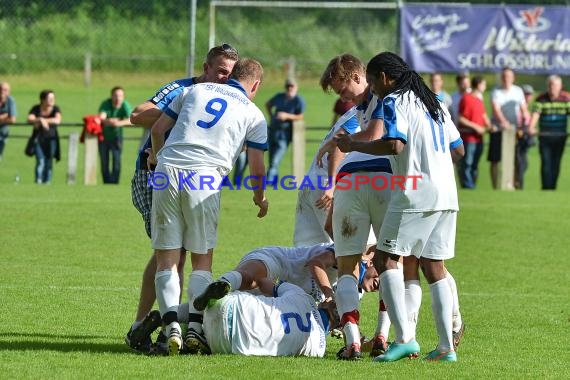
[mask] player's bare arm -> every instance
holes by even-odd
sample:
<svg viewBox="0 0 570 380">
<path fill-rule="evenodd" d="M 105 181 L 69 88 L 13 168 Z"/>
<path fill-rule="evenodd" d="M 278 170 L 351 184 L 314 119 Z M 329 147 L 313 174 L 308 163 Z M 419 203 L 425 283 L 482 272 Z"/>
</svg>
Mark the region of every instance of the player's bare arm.
<svg viewBox="0 0 570 380">
<path fill-rule="evenodd" d="M 162 113 L 157 107 L 156 105 L 149 101 L 145 101 L 137 106 L 132 112 L 130 118 L 130 123 L 134 125 L 140 125 L 146 128 L 151 128 L 161 115 Z"/>
<path fill-rule="evenodd" d="M 330 302 L 333 298 L 333 291 L 326 270 L 332 266 L 336 265 L 336 261 L 334 253 L 329 250 L 325 250 L 320 254 L 314 257 L 307 263 L 307 267 L 308 267 L 315 281 L 323 293 L 325 297 L 325 302 Z"/>
<path fill-rule="evenodd" d="M 261 150 L 250 147 L 248 147 L 247 152 L 248 159 L 250 166 L 251 182 L 251 186 L 254 192 L 253 201 L 260 209 L 257 216 L 262 219 L 267 214 L 268 208 L 268 202 L 265 196 L 265 192 L 263 188 L 263 177 L 265 174 L 265 168 L 263 154 L 265 153 Z M 154 140 L 153 145 L 154 147 Z"/>
<path fill-rule="evenodd" d="M 156 165 L 156 155 L 164 145 L 165 139 L 165 134 L 168 130 L 174 126 L 175 120 L 165 114 L 161 114 L 160 118 L 156 121 L 152 127 L 151 132 L 152 151 L 152 155 L 154 162 L 150 161 L 151 155 L 149 155 L 149 163 Z"/>
<path fill-rule="evenodd" d="M 343 152 L 358 151 L 364 153 L 375 155 L 397 155 L 404 149 L 405 145 L 401 140 L 396 139 L 382 140 L 380 139 L 368 142 L 358 141 L 353 141 L 351 136 L 343 135 L 335 136 L 335 140 L 339 148 Z"/>
</svg>

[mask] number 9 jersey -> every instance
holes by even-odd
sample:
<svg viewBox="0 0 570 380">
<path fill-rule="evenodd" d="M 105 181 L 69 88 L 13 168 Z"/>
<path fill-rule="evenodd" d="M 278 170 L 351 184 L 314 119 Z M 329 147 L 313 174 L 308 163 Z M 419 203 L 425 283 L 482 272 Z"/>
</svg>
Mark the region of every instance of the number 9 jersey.
<svg viewBox="0 0 570 380">
<path fill-rule="evenodd" d="M 183 92 L 175 98 L 164 113 L 176 121 L 164 146 L 158 153 L 158 161 L 182 169 L 198 170 L 203 169 L 221 169 L 226 174 L 230 172 L 244 144 L 249 148 L 263 150 L 267 150 L 267 125 L 262 111 L 247 97 L 247 93 L 238 81 L 231 79 L 225 84 L 204 83 L 185 88 Z"/>
</svg>

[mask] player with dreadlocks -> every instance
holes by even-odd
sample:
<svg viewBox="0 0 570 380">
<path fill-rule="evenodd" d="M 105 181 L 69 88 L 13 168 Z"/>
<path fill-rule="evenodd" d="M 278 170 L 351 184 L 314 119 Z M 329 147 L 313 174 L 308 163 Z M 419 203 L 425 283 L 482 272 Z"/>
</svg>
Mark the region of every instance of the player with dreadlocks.
<svg viewBox="0 0 570 380">
<path fill-rule="evenodd" d="M 397 55 L 389 52 L 383 52 L 374 57 L 367 65 L 367 80 L 373 93 L 382 101 L 386 134 L 381 139 L 369 142 L 354 141 L 348 136 L 339 136 L 337 140 L 338 147 L 344 152 L 355 151 L 380 155 L 391 155 L 393 175 L 401 178 L 418 179 L 416 188 L 409 179 L 402 187 L 395 187 L 379 235 L 375 264 L 380 274 L 382 296 L 395 329 L 396 338 L 385 353 L 376 357 L 374 361 L 394 361 L 419 353 L 420 347 L 407 320 L 404 281 L 401 262 L 403 257 L 414 256 L 419 258 L 422 269 L 430 287 L 433 311 L 439 338 L 438 347 L 426 356 L 426 360 L 457 361 L 452 335 L 452 314 L 453 300 L 451 290 L 447 280 L 443 261 L 452 258 L 454 254 L 456 223 L 458 204 L 452 159 L 452 155 L 460 157 L 464 154 L 463 144 L 447 110 L 442 108 L 435 95 L 425 84 L 422 78 Z"/>
</svg>

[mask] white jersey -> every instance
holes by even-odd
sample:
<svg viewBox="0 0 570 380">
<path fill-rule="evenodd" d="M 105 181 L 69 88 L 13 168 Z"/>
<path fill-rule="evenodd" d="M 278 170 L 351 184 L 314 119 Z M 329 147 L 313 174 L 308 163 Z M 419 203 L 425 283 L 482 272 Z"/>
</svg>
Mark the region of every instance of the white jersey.
<svg viewBox="0 0 570 380">
<path fill-rule="evenodd" d="M 444 122 L 435 122 L 430 116 L 427 110 L 412 91 L 399 95 L 390 94 L 383 99 L 384 119 L 386 133 L 382 139 L 398 139 L 405 143 L 405 147 L 401 153 L 395 156 L 390 156 L 394 176 L 405 176 L 405 190 L 396 185 L 393 191 L 388 211 L 397 212 L 418 212 L 452 210 L 458 211 L 458 202 L 454 171 L 450 151 L 463 143 L 446 107 L 442 107 L 443 111 Z M 422 176 L 416 180 L 417 187 L 413 188 L 413 180 L 411 176 Z"/>
<path fill-rule="evenodd" d="M 300 288 L 290 283 L 284 283 L 276 288 L 276 298 L 236 291 L 229 294 L 213 306 L 206 309 L 204 315 L 204 333 L 213 353 L 230 353 L 243 355 L 266 356 L 298 356 L 323 357 L 325 353 L 328 326 L 324 325 L 322 318 L 313 300 Z"/>
<path fill-rule="evenodd" d="M 269 272 L 268 277 L 274 280 L 279 280 L 294 284 L 301 288 L 317 302 L 325 301 L 322 292 L 314 279 L 307 265 L 310 260 L 327 250 L 331 251 L 334 255 L 334 249 L 332 244 L 317 244 L 317 245 L 302 247 L 290 247 L 274 246 L 264 247 L 254 250 L 246 255 L 242 260 L 242 262 L 249 260 L 258 260 L 264 262 Z M 328 279 L 331 284 L 336 281 L 338 274 L 336 268 L 328 268 L 326 271 Z"/>
<path fill-rule="evenodd" d="M 500 108 L 505 118 L 514 126 L 520 126 L 522 122 L 521 105 L 526 104 L 526 101 L 522 89 L 518 86 L 512 85 L 509 90 L 502 88 L 494 88 L 491 94 L 491 102 L 497 104 Z M 499 124 L 499 122 L 493 115 L 493 124 Z"/>
<path fill-rule="evenodd" d="M 159 161 L 171 166 L 183 169 L 197 170 L 204 169 L 220 169 L 224 175 L 230 172 L 245 142 L 248 147 L 263 150 L 267 150 L 267 126 L 263 113 L 246 95 L 245 91 L 238 81 L 231 79 L 226 84 L 204 83 L 185 88 L 184 92 L 176 97 L 164 112 L 177 121 L 163 147 L 157 155 Z"/>
<path fill-rule="evenodd" d="M 352 134 L 360 131 L 359 121 L 357 117 L 357 107 L 354 106 L 339 118 L 329 131 L 322 141 L 317 152 L 342 129 L 346 131 L 347 134 Z M 323 187 L 328 183 L 322 180 L 322 178 L 328 178 L 328 153 L 323 156 L 322 161 L 323 166 L 322 168 L 317 165 L 317 155 L 315 155 L 306 176 L 310 179 L 312 184 L 317 188 L 318 180 L 320 180 Z"/>
<path fill-rule="evenodd" d="M 388 158 L 384 156 L 373 155 L 360 152 L 350 152 L 344 158 L 338 168 L 338 173 L 353 173 L 358 171 L 381 172 L 391 173 L 390 163 Z M 358 106 L 357 107 L 357 117 L 362 130 L 364 131 L 368 128 L 368 123 L 373 119 L 378 120 L 384 118 L 382 104 L 376 96 L 370 96 L 366 102 Z"/>
</svg>

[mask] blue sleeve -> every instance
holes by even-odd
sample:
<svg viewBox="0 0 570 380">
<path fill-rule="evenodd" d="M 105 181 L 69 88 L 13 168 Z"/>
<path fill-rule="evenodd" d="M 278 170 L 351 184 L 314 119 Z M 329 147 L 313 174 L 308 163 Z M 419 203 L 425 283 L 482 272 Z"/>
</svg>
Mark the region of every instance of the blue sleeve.
<svg viewBox="0 0 570 380">
<path fill-rule="evenodd" d="M 406 127 L 406 133 L 403 133 L 403 131 L 398 129 L 397 111 L 395 104 L 395 98 L 391 97 L 387 97 L 382 101 L 383 107 L 382 105 L 384 116 L 384 125 L 386 130 L 386 134 L 381 138 L 384 140 L 391 140 L 396 139 L 400 140 L 405 143 L 407 143 L 407 124 Z M 404 124 L 405 120 L 401 120 L 402 124 Z"/>
<path fill-rule="evenodd" d="M 306 104 L 304 100 L 301 96 L 298 96 L 299 101 L 298 102 L 298 112 L 295 113 L 299 114 L 303 114 L 305 112 Z"/>
<path fill-rule="evenodd" d="M 17 114 L 16 108 L 16 104 L 15 100 L 11 97 L 8 97 L 9 108 L 9 112 L 8 112 L 10 116 L 14 116 L 14 118 Z"/>
<path fill-rule="evenodd" d="M 348 120 L 343 124 L 341 128 L 347 132 L 347 134 L 354 134 L 358 130 L 359 126 L 358 118 L 354 115 Z"/>
<path fill-rule="evenodd" d="M 379 101 L 378 101 L 375 108 L 372 112 L 371 116 L 371 120 L 382 120 L 384 119 L 383 102 Z"/>
<path fill-rule="evenodd" d="M 176 96 L 186 87 L 192 86 L 195 83 L 193 78 L 186 78 L 182 79 L 176 80 L 165 85 L 158 90 L 154 96 L 149 99 L 150 102 L 156 105 L 159 110 L 164 111 Z"/>
<path fill-rule="evenodd" d="M 450 143 L 450 148 L 453 149 L 457 148 L 458 147 L 463 144 L 463 142 L 461 138 L 458 138 L 458 139 Z"/>
</svg>

